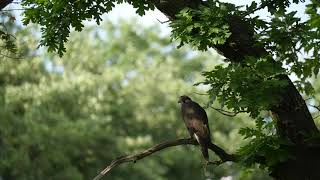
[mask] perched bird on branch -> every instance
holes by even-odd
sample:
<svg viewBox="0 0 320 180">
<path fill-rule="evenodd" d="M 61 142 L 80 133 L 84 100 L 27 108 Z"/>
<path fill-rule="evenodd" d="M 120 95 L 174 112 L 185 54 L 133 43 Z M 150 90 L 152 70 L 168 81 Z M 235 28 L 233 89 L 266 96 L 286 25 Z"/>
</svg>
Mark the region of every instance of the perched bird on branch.
<svg viewBox="0 0 320 180">
<path fill-rule="evenodd" d="M 178 103 L 182 104 L 181 105 L 181 112 L 183 120 L 192 138 L 195 138 L 201 147 L 201 151 L 206 162 L 206 164 L 209 163 L 209 159 L 208 148 L 212 143 L 211 144 L 210 130 L 209 128 L 207 115 L 204 109 L 197 103 L 193 101 L 187 96 L 180 96 Z"/>
</svg>

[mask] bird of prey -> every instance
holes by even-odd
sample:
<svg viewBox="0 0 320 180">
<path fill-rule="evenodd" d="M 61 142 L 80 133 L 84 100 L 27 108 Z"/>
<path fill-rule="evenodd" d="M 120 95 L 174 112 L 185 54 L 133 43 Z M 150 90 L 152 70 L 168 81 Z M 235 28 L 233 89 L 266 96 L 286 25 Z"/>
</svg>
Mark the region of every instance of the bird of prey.
<svg viewBox="0 0 320 180">
<path fill-rule="evenodd" d="M 178 103 L 182 104 L 181 105 L 181 112 L 183 120 L 190 134 L 191 138 L 195 138 L 201 147 L 201 151 L 205 160 L 207 165 L 209 161 L 208 147 L 209 147 L 211 143 L 210 130 L 209 128 L 207 115 L 204 109 L 197 103 L 193 101 L 187 96 L 180 96 Z"/>
</svg>

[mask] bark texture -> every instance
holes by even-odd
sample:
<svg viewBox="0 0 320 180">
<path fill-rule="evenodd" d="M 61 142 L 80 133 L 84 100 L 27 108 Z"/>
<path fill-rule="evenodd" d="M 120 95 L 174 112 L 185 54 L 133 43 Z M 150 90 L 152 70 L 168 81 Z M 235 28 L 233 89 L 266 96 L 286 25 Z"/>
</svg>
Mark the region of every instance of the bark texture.
<svg viewBox="0 0 320 180">
<path fill-rule="evenodd" d="M 14 1 L 12 0 L 0 0 L 0 11 L 8 5 Z"/>
<path fill-rule="evenodd" d="M 288 76 L 284 75 L 279 75 L 277 79 L 286 81 L 288 85 L 285 89 L 277 91 L 282 98 L 281 102 L 280 102 L 269 109 L 276 121 L 277 128 L 277 132 L 281 137 L 289 139 L 297 145 L 293 151 L 295 159 L 290 160 L 275 167 L 271 174 L 275 179 L 282 180 L 304 180 L 302 179 L 316 180 L 320 180 L 320 171 L 318 170 L 320 166 L 320 146 L 314 145 L 320 142 L 308 142 L 304 139 L 305 135 L 309 135 L 319 133 L 317 128 L 304 100 Z M 227 40 L 225 44 L 213 47 L 222 55 L 231 61 L 242 61 L 246 56 L 259 57 L 266 55 L 267 53 L 263 46 L 259 46 L 253 36 L 254 32 L 253 27 L 252 27 L 240 17 L 239 17 L 233 15 L 228 18 L 228 23 L 232 35 Z M 182 9 L 186 7 L 197 8 L 201 1 L 181 0 L 172 1 L 168 0 L 156 0 L 155 4 L 158 9 L 168 16 L 169 19 L 174 20 L 177 13 Z"/>
</svg>

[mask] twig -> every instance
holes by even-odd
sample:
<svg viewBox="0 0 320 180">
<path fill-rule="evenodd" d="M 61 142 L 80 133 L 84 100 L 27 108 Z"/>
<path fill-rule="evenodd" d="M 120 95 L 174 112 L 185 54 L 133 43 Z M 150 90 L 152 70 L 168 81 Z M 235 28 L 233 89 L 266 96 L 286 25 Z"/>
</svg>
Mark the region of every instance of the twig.
<svg viewBox="0 0 320 180">
<path fill-rule="evenodd" d="M 15 9 L 11 9 L 1 10 L 0 11 L 5 12 L 14 11 L 18 11 L 22 10 L 22 11 L 30 9 L 33 9 L 31 8 L 19 8 Z"/>
<path fill-rule="evenodd" d="M 187 139 L 179 139 L 171 141 L 164 142 L 156 145 L 146 150 L 136 154 L 132 155 L 121 156 L 112 161 L 110 165 L 109 165 L 96 176 L 93 180 L 99 180 L 111 170 L 116 167 L 123 163 L 130 162 L 135 162 L 148 156 L 156 152 L 166 148 L 181 145 L 198 145 L 197 141 L 191 138 Z M 209 164 L 220 164 L 224 162 L 231 161 L 235 161 L 236 159 L 235 155 L 232 155 L 227 153 L 221 148 L 216 145 L 211 143 L 208 148 L 214 152 L 219 156 L 221 160 L 219 161 L 209 162 Z"/>
<path fill-rule="evenodd" d="M 304 101 L 307 101 L 314 98 L 310 97 L 307 97 L 309 98 L 304 99 Z"/>
<path fill-rule="evenodd" d="M 215 161 L 208 161 L 208 165 L 212 164 L 215 165 L 219 165 L 223 163 L 223 161 L 219 160 Z"/>
<path fill-rule="evenodd" d="M 201 95 L 210 95 L 207 93 L 205 93 L 193 92 L 194 94 Z"/>
<path fill-rule="evenodd" d="M 170 20 L 162 21 L 161 22 L 158 18 L 157 21 L 162 24 L 164 24 L 170 22 Z"/>
<path fill-rule="evenodd" d="M 250 15 L 251 14 L 259 10 L 263 9 L 272 3 L 269 2 L 269 3 L 264 2 L 266 3 L 261 3 L 260 6 L 259 6 L 251 11 L 248 11 L 242 14 L 244 16 Z"/>
<path fill-rule="evenodd" d="M 248 111 L 242 110 L 244 111 L 240 111 L 234 112 L 228 111 L 221 109 L 213 107 L 209 107 L 215 110 L 221 114 L 226 115 L 224 116 L 234 117 L 238 114 L 240 113 L 244 113 Z"/>
<path fill-rule="evenodd" d="M 316 115 L 318 116 L 312 117 L 314 120 L 320 117 L 320 115 Z"/>
<path fill-rule="evenodd" d="M 319 112 L 320 110 L 320 106 L 317 106 L 309 104 L 308 105 L 318 110 Z"/>
<path fill-rule="evenodd" d="M 316 109 L 318 109 L 316 110 L 320 112 L 320 106 L 313 105 L 309 104 L 307 104 L 307 105 Z M 320 115 L 316 115 L 318 116 L 313 117 L 314 120 L 320 117 Z"/>
</svg>

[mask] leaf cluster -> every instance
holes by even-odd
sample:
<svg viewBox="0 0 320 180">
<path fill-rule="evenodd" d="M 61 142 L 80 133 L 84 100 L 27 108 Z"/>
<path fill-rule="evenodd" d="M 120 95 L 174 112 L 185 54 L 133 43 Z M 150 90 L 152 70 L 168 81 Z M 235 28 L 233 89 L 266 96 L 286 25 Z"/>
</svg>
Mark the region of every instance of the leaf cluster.
<svg viewBox="0 0 320 180">
<path fill-rule="evenodd" d="M 9 57 L 17 52 L 17 48 L 14 35 L 13 34 L 14 29 L 12 24 L 15 18 L 14 17 L 11 13 L 1 12 L 0 13 L 0 17 L 2 20 L 0 23 L 0 56 L 5 56 Z"/>
<path fill-rule="evenodd" d="M 40 46 L 44 46 L 48 47 L 48 50 L 52 52 L 57 52 L 61 57 L 66 50 L 65 44 L 68 40 L 71 28 L 73 28 L 77 31 L 81 31 L 83 29 L 85 20 L 95 20 L 99 25 L 102 19 L 102 15 L 112 10 L 116 3 L 123 3 L 125 2 L 133 5 L 133 7 L 137 9 L 136 11 L 139 15 L 143 15 L 145 11 L 150 9 L 154 9 L 154 5 L 150 1 L 146 0 L 106 0 L 108 1 L 100 0 L 93 1 L 79 0 L 64 1 L 62 0 L 36 0 L 38 1 L 30 0 L 24 0 L 22 4 L 26 9 L 24 16 L 23 22 L 25 25 L 31 22 L 41 25 L 42 39 L 40 42 Z"/>
<path fill-rule="evenodd" d="M 199 50 L 207 50 L 207 48 L 212 47 L 219 44 L 225 44 L 226 40 L 231 34 L 227 23 L 227 19 L 228 15 L 235 11 L 235 6 L 231 4 L 227 3 L 222 3 L 218 1 L 208 1 L 205 6 L 203 4 L 197 9 L 184 8 L 177 16 L 176 15 L 177 19 L 171 22 L 170 25 L 172 28 L 172 38 L 180 43 L 179 48 L 185 44 L 191 44 L 195 48 Z"/>
<path fill-rule="evenodd" d="M 1 48 L 2 48 L 9 51 L 11 53 L 15 53 L 16 51 L 16 43 L 15 45 L 14 39 L 12 35 L 6 32 L 0 30 L 0 41 L 1 39 L 0 44 Z"/>
<path fill-rule="evenodd" d="M 177 16 L 177 20 L 171 22 L 172 32 L 172 38 L 176 40 L 180 43 L 179 47 L 185 44 L 189 44 L 193 47 L 200 50 L 206 50 L 211 47 L 225 43 L 230 34 L 229 27 L 227 23 L 228 16 L 232 14 L 237 14 L 250 24 L 255 31 L 255 39 L 258 46 L 262 46 L 269 54 L 268 57 L 262 57 L 258 60 L 248 56 L 241 65 L 237 63 L 231 63 L 226 66 L 217 66 L 211 71 L 203 73 L 205 80 L 204 84 L 210 85 L 211 88 L 209 92 L 211 97 L 217 97 L 221 104 L 236 112 L 248 111 L 252 117 L 256 117 L 261 110 L 265 110 L 278 102 L 282 98 L 277 95 L 287 84 L 277 78 L 279 74 L 285 74 L 289 75 L 294 74 L 299 78 L 295 83 L 300 91 L 309 95 L 314 92 L 313 88 L 308 79 L 309 78 L 318 74 L 320 66 L 319 53 L 319 26 L 317 19 L 319 3 L 313 1 L 307 5 L 306 13 L 310 16 L 309 20 L 303 21 L 301 17 L 297 17 L 297 12 L 288 10 L 293 2 L 297 4 L 301 1 L 287 1 L 265 0 L 258 4 L 254 2 L 245 7 L 237 7 L 232 4 L 212 0 L 207 2 L 196 10 L 187 8 L 181 11 Z M 252 14 L 266 7 L 271 17 L 266 19 Z M 303 52 L 306 56 L 304 57 L 299 54 Z"/>
<path fill-rule="evenodd" d="M 279 101 L 281 97 L 276 95 L 288 84 L 284 81 L 279 81 L 277 78 L 278 75 L 287 73 L 283 68 L 282 69 L 280 64 L 275 63 L 266 57 L 267 58 L 262 58 L 257 61 L 253 59 L 247 58 L 246 65 L 240 64 L 230 63 L 226 66 L 220 65 L 216 66 L 212 71 L 204 72 L 203 75 L 205 78 L 204 84 L 210 85 L 209 94 L 216 97 L 218 101 L 220 101 L 223 106 L 234 111 L 235 113 L 244 111 L 250 113 L 251 117 L 256 118 L 259 114 L 261 110 L 266 110 Z"/>
<path fill-rule="evenodd" d="M 245 139 L 250 139 L 249 143 L 245 145 L 238 149 L 237 153 L 241 159 L 241 163 L 245 165 L 250 167 L 256 163 L 259 163 L 262 167 L 266 167 L 270 170 L 276 165 L 289 159 L 293 158 L 291 150 L 294 144 L 287 140 L 283 139 L 276 135 L 274 122 L 268 117 L 258 117 L 255 122 L 257 127 L 253 128 L 245 127 L 247 128 L 241 128 L 239 132 Z"/>
<path fill-rule="evenodd" d="M 313 90 L 312 86 L 308 80 L 308 78 L 318 75 L 320 66 L 319 52 L 320 48 L 320 30 L 319 11 L 316 10 L 320 8 L 319 1 L 312 1 L 306 4 L 305 14 L 309 16 L 304 17 L 298 16 L 298 12 L 296 11 L 289 10 L 290 6 L 294 3 L 302 5 L 298 0 L 292 2 L 288 1 L 281 1 L 271 0 L 267 1 L 262 1 L 260 5 L 252 4 L 253 8 L 247 7 L 248 10 L 266 6 L 271 15 L 271 19 L 263 19 L 258 16 L 249 19 L 257 31 L 256 37 L 259 42 L 268 52 L 274 56 L 275 60 L 283 63 L 290 74 L 294 74 L 300 79 L 295 82 L 299 90 L 308 94 L 312 94 Z"/>
<path fill-rule="evenodd" d="M 284 62 L 286 65 L 291 66 L 290 71 L 291 73 L 295 73 L 298 77 L 304 80 L 314 75 L 316 76 L 318 74 L 320 65 L 319 62 L 319 46 L 317 43 L 319 40 L 319 31 L 314 29 L 310 24 L 306 23 L 300 23 L 300 18 L 295 17 L 297 12 L 295 11 L 288 13 L 279 13 L 273 18 L 271 23 L 257 36 L 265 45 L 266 49 L 272 54 L 276 56 L 277 60 Z M 303 60 L 299 56 L 300 51 L 307 55 Z"/>
</svg>

